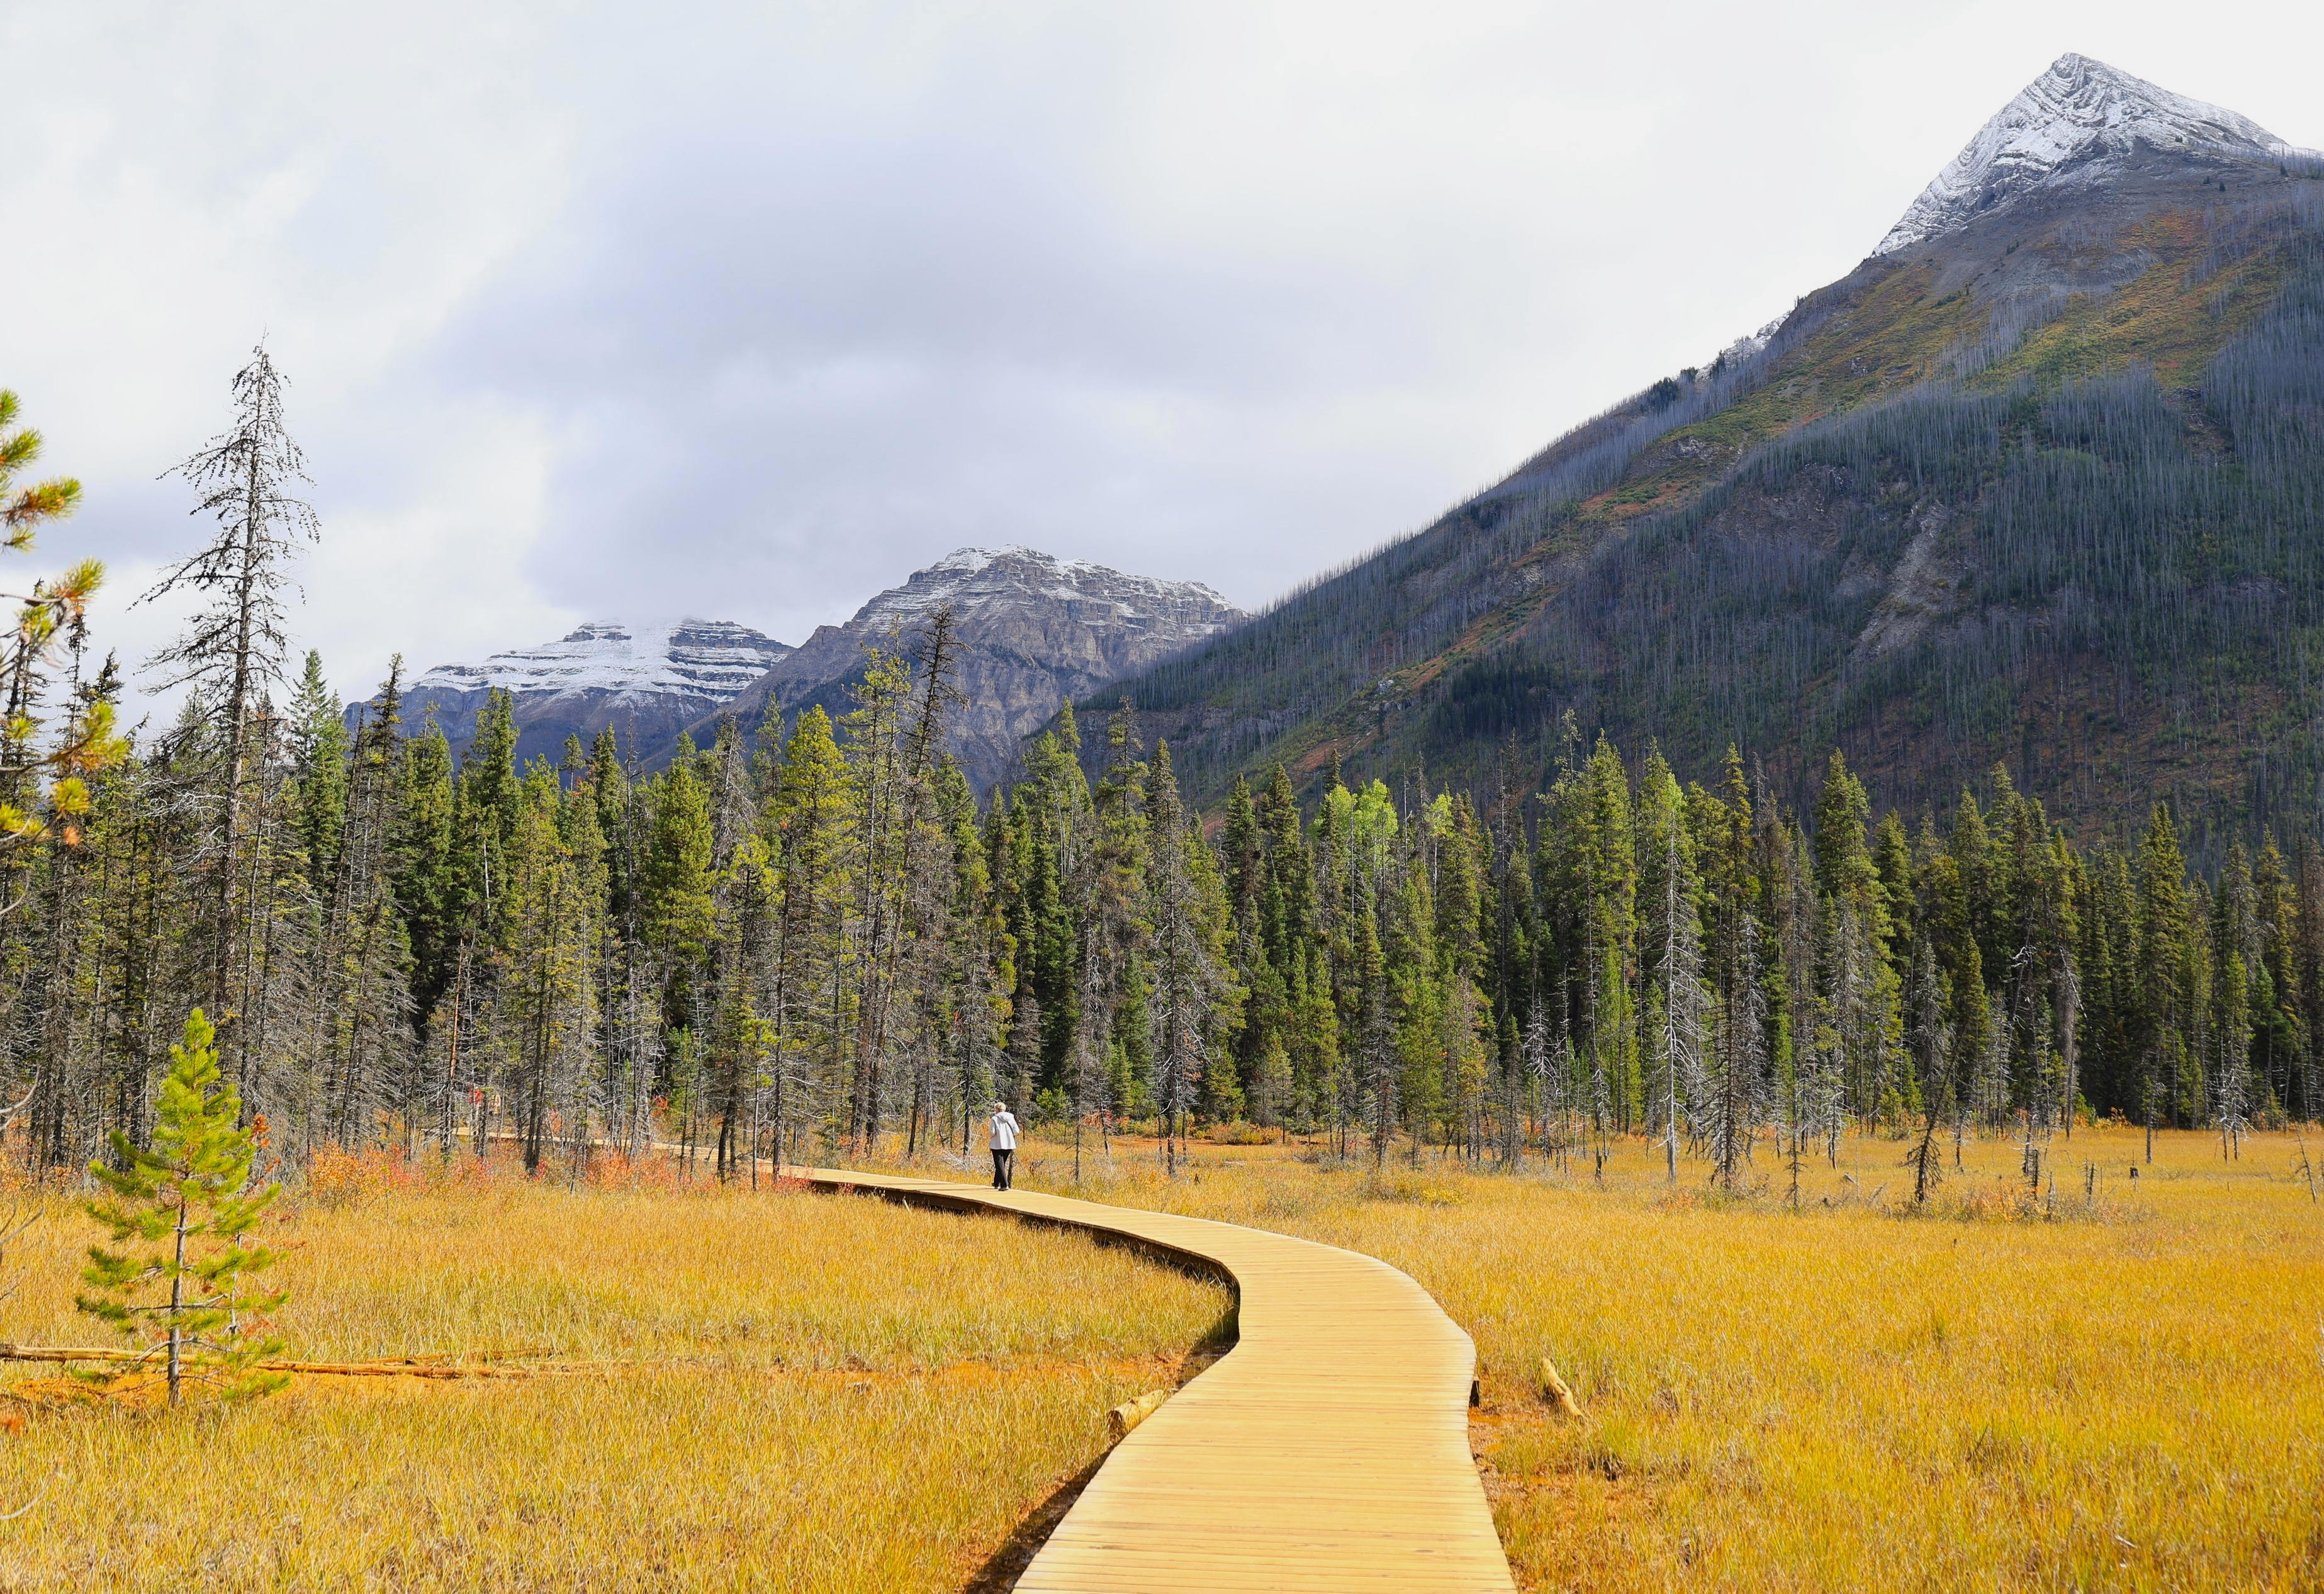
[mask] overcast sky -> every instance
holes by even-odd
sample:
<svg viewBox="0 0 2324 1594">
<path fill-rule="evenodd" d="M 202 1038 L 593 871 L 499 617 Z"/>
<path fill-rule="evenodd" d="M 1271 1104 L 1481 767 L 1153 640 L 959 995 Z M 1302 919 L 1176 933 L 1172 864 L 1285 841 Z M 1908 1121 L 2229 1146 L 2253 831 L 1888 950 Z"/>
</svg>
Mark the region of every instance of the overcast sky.
<svg viewBox="0 0 2324 1594">
<path fill-rule="evenodd" d="M 0 212 L 8 217 L 0 373 L 49 440 L 45 467 L 83 480 L 86 509 L 43 536 L 43 561 L 94 551 L 115 572 L 99 641 L 141 659 L 171 621 L 122 604 L 200 533 L 166 467 L 226 423 L 228 378 L 263 336 L 285 372 L 323 525 L 294 626 L 350 695 L 366 692 L 398 650 L 417 668 L 558 636 L 580 619 L 692 613 L 745 622 L 791 642 L 958 545 L 1015 542 L 1213 586 L 1246 607 L 1427 520 L 1572 423 L 1760 325 L 1857 263 L 1987 116 L 2069 49 L 2244 113 L 2294 143 L 2324 146 L 2324 7 L 2045 3 L 1605 5 L 1157 4 L 766 5 L 47 3 L 0 0 Z"/>
</svg>

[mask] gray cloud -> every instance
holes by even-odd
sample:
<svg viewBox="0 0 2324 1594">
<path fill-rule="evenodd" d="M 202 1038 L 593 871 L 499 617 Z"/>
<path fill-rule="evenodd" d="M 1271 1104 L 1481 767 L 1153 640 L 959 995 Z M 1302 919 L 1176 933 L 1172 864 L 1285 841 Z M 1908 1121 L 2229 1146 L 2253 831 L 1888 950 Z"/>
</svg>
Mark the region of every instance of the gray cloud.
<svg viewBox="0 0 2324 1594">
<path fill-rule="evenodd" d="M 288 370 L 326 523 L 300 626 L 354 691 L 401 648 L 420 665 L 540 639 L 585 614 L 706 613 L 795 639 L 960 542 L 1011 540 L 1211 584 L 1247 604 L 1415 525 L 1606 401 L 1715 348 L 1854 263 L 1979 122 L 2061 50 L 2073 47 L 2319 143 L 2301 73 L 2324 24 L 2285 5 L 2256 53 L 2247 27 L 2190 38 L 2176 7 L 1954 3 L 1896 15 L 1845 5 L 1684 5 L 1615 17 L 1582 6 L 1117 5 L 459 6 L 430 2 L 374 15 L 267 5 L 0 12 L 0 47 L 18 67 L 0 136 L 25 157 L 0 173 L 10 216 L 45 218 L 12 253 L 18 292 L 0 368 L 89 490 L 88 511 L 50 548 L 105 553 L 127 585 L 189 538 L 180 492 L 153 475 L 221 424 L 226 376 L 262 330 Z M 168 617 L 108 608 L 103 623 L 129 654 L 151 645 Z"/>
</svg>

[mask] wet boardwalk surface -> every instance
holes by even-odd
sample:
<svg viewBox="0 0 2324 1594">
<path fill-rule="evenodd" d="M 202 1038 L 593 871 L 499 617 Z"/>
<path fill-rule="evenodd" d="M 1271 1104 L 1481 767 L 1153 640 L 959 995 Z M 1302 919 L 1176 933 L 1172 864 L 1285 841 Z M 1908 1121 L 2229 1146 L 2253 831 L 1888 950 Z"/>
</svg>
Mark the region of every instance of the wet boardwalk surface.
<svg viewBox="0 0 2324 1594">
<path fill-rule="evenodd" d="M 1015 1586 L 1025 1594 L 1113 1594 L 1118 1591 L 1342 1590 L 1509 1592 L 1513 1586 L 1469 1449 L 1466 1409 L 1475 1359 L 1471 1341 L 1414 1280 L 1382 1262 L 1358 1253 L 1246 1227 L 1029 1192 L 1000 1193 L 964 1182 L 787 1167 L 787 1176 L 964 1208 L 985 1209 L 1124 1237 L 1204 1263 L 1232 1277 L 1240 1295 L 1236 1347 L 1177 1393 L 1115 1448 Z"/>
</svg>

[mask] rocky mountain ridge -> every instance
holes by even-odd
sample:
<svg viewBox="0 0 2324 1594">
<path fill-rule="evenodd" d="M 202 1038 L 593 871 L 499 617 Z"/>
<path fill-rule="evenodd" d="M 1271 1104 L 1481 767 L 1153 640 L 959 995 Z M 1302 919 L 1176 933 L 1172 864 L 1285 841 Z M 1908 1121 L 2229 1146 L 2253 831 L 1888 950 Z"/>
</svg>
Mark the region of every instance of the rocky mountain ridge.
<svg viewBox="0 0 2324 1594">
<path fill-rule="evenodd" d="M 493 655 L 480 664 L 439 665 L 413 682 L 413 690 L 482 691 L 495 687 L 519 694 L 606 692 L 619 698 L 642 698 L 674 694 L 722 699 L 731 696 L 794 650 L 752 629 L 730 622 L 685 619 L 664 625 L 604 622 L 586 622 L 558 641 Z"/>
<path fill-rule="evenodd" d="M 930 611 L 948 604 L 955 614 L 960 703 L 954 713 L 952 745 L 975 787 L 985 789 L 1015 769 L 1020 742 L 1056 714 L 1059 706 L 1231 629 L 1245 616 L 1208 585 L 1130 575 L 1086 561 L 1063 559 L 1020 545 L 996 549 L 964 548 L 869 601 L 845 624 L 822 627 L 722 712 L 754 719 L 770 695 L 788 717 L 816 702 L 835 716 L 847 707 L 847 688 L 861 677 L 867 646 L 910 636 Z"/>
<path fill-rule="evenodd" d="M 822 626 L 797 650 L 733 622 L 687 620 L 658 625 L 593 621 L 552 643 L 500 652 L 479 663 L 438 665 L 411 683 L 403 705 L 407 727 L 433 716 L 457 745 L 465 744 L 491 689 L 512 694 L 521 760 L 558 756 L 568 735 L 589 742 L 608 725 L 649 766 L 662 761 L 683 732 L 706 739 L 731 714 L 754 732 L 770 696 L 786 717 L 816 702 L 836 716 L 848 709 L 848 688 L 862 677 L 866 646 L 909 647 L 926 616 L 941 604 L 955 612 L 960 704 L 951 744 L 981 789 L 1013 769 L 1020 740 L 1068 702 L 1230 628 L 1244 617 L 1209 586 L 1132 575 L 1019 547 L 959 549 L 864 604 L 846 623 Z"/>
<path fill-rule="evenodd" d="M 521 758 L 556 757 L 568 734 L 588 742 L 608 725 L 633 745 L 660 745 L 701 714 L 742 692 L 793 650 L 736 622 L 690 619 L 659 622 L 595 622 L 584 623 L 558 641 L 497 653 L 479 663 L 438 665 L 410 683 L 402 709 L 406 725 L 419 725 L 431 714 L 456 743 L 465 740 L 492 689 L 506 690 L 516 700 Z"/>
</svg>

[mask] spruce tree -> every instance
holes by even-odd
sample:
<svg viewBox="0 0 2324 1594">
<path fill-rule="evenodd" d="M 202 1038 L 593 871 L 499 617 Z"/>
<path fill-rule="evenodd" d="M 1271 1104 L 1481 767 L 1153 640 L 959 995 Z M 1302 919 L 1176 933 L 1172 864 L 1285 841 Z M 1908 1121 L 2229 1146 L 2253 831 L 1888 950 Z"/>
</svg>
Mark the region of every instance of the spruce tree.
<svg viewBox="0 0 2324 1594">
<path fill-rule="evenodd" d="M 2151 1164 L 2153 1130 L 2166 1113 L 2184 1123 L 2203 1098 L 2199 1054 L 2189 1045 L 2196 1006 L 2191 1000 L 2193 943 L 2184 863 L 2172 815 L 2166 806 L 2155 806 L 2139 853 L 2137 919 L 2138 1110 L 2148 1132 L 2146 1158 Z"/>
<path fill-rule="evenodd" d="M 1189 1112 L 1199 1097 L 1215 1118 L 1231 1116 L 1240 1102 L 1239 1081 L 1217 1041 L 1229 1027 L 1221 1009 L 1231 1009 L 1241 993 L 1233 988 L 1227 952 L 1229 910 L 1224 887 L 1199 833 L 1185 815 L 1167 744 L 1158 745 L 1146 783 L 1145 807 L 1151 829 L 1144 915 L 1151 943 L 1153 1049 L 1168 1171 L 1175 1176 Z M 1282 1056 L 1278 1041 L 1268 1055 Z"/>
<path fill-rule="evenodd" d="M 524 1165 L 529 1175 L 540 1170 L 554 1129 L 569 1116 L 576 1127 L 587 1110 L 586 1055 L 595 1032 L 593 968 L 595 903 L 590 900 L 587 860 L 577 855 L 560 822 L 565 800 L 549 765 L 536 761 L 520 789 L 521 812 L 508 848 L 504 890 L 494 900 L 498 917 L 500 1017 L 519 1110 Z"/>
<path fill-rule="evenodd" d="M 844 1093 L 838 1083 L 853 1018 L 847 933 L 853 891 L 853 818 L 847 769 L 824 708 L 813 705 L 799 714 L 784 751 L 775 795 L 761 820 L 779 873 L 773 909 L 773 947 L 761 1011 L 771 1026 L 770 1108 L 778 1148 L 787 1147 L 798 1129 L 836 1110 Z"/>
<path fill-rule="evenodd" d="M 1923 1131 L 1911 1158 L 1914 1172 L 1914 1204 L 1924 1204 L 1942 1174 L 1935 1142 L 1940 1129 L 1953 1112 L 1953 1081 L 1950 1040 L 1944 1023 L 1942 992 L 1929 940 L 1915 940 L 1914 959 L 1905 985 L 1906 1044 L 1921 1084 L 1924 1114 Z"/>
<path fill-rule="evenodd" d="M 293 781 L 294 831 L 304 859 L 310 887 L 317 894 L 327 890 L 346 817 L 348 745 L 341 702 L 324 678 L 319 652 L 308 650 L 303 673 L 287 710 Z"/>
</svg>

